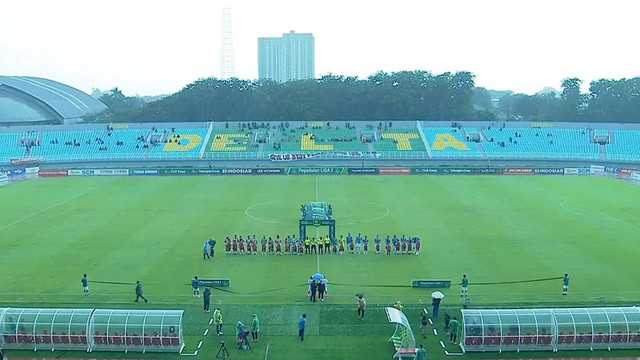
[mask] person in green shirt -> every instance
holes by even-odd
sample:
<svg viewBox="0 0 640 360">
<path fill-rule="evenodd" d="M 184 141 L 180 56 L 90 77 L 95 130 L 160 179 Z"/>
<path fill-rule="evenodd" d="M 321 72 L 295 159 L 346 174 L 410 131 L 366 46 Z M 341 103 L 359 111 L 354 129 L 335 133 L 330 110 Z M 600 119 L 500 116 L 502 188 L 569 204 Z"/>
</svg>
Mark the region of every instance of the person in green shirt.
<svg viewBox="0 0 640 360">
<path fill-rule="evenodd" d="M 255 343 L 256 342 L 258 341 L 259 325 L 259 320 L 257 316 L 257 314 L 253 314 L 252 322 L 251 327 L 251 331 L 252 339 Z"/>
<path fill-rule="evenodd" d="M 426 350 L 422 344 L 421 344 L 418 350 L 417 351 L 415 360 L 426 360 Z"/>
<path fill-rule="evenodd" d="M 455 344 L 457 339 L 458 332 L 460 324 L 456 317 L 454 316 L 449 325 L 450 329 L 450 340 L 452 344 Z"/>
</svg>

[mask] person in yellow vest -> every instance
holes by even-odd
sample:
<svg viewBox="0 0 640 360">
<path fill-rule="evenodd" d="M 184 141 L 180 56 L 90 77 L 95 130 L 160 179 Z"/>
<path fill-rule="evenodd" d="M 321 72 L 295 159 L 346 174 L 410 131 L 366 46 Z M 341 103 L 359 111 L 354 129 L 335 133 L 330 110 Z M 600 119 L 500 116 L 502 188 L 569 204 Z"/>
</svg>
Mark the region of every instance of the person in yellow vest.
<svg viewBox="0 0 640 360">
<path fill-rule="evenodd" d="M 330 254 L 331 240 L 329 236 L 327 235 L 324 240 L 325 253 L 328 254 Z"/>
<path fill-rule="evenodd" d="M 400 300 L 396 301 L 394 305 L 392 306 L 396 309 L 402 312 L 403 308 L 403 307 L 400 301 L 398 301 Z"/>
<path fill-rule="evenodd" d="M 311 243 L 309 237 L 306 237 L 304 242 L 305 244 L 305 253 L 309 254 L 310 252 L 310 245 Z"/>
</svg>

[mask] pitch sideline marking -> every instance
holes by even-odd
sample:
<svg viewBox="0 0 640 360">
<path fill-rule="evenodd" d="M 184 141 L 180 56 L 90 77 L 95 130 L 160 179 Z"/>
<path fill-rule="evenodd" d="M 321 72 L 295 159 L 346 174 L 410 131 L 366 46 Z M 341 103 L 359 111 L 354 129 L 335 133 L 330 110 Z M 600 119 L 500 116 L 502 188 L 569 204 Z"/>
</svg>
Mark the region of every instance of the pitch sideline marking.
<svg viewBox="0 0 640 360">
<path fill-rule="evenodd" d="M 316 174 L 315 179 L 315 200 L 317 203 L 319 198 L 318 189 L 318 177 Z M 318 250 L 316 254 L 317 256 L 317 273 L 320 273 L 320 259 L 319 252 Z M 319 239 L 319 227 L 316 227 L 316 239 Z M 319 245 L 322 246 L 322 244 Z"/>
<path fill-rule="evenodd" d="M 265 352 L 265 356 L 264 359 L 267 360 L 268 358 L 269 347 L 270 343 L 268 341 L 267 343 Z"/>
<path fill-rule="evenodd" d="M 38 215 L 56 207 L 77 198 L 85 195 L 94 190 L 95 188 L 88 191 L 81 193 L 75 195 L 67 199 L 63 200 L 48 207 L 44 209 L 38 211 L 32 214 L 11 223 L 0 228 L 0 231 L 6 230 L 8 228 L 28 220 Z"/>
<path fill-rule="evenodd" d="M 566 200 L 561 201 L 559 205 L 564 210 L 569 212 L 580 216 L 598 219 L 616 221 L 629 226 L 636 228 L 639 226 L 624 221 L 616 217 L 610 215 L 604 212 L 597 209 L 593 209 L 602 216 L 598 216 L 587 214 L 567 208 L 565 204 L 569 199 L 564 199 Z"/>
</svg>

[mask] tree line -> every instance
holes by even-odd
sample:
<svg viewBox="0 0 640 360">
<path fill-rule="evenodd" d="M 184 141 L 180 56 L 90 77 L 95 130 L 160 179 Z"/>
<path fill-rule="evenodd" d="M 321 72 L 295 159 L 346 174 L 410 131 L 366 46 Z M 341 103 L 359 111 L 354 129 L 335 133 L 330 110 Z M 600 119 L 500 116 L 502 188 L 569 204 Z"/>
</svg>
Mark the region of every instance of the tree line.
<svg viewBox="0 0 640 360">
<path fill-rule="evenodd" d="M 474 75 L 469 72 L 446 73 L 434 75 L 426 71 L 403 71 L 391 73 L 378 72 L 365 79 L 335 75 L 326 75 L 319 78 L 281 83 L 265 80 L 220 79 L 212 78 L 199 79 L 176 93 L 148 104 L 136 97 L 127 97 L 116 87 L 99 98 L 108 106 L 108 110 L 86 117 L 85 122 L 173 122 L 196 121 L 301 121 L 366 120 L 370 121 L 391 120 L 445 120 L 450 121 L 473 120 L 639 122 L 640 117 L 640 78 L 614 80 L 604 79 L 591 82 L 588 93 L 580 93 L 581 79 L 570 78 L 563 80 L 561 93 L 549 92 L 532 95 L 493 91 L 475 86 Z"/>
</svg>

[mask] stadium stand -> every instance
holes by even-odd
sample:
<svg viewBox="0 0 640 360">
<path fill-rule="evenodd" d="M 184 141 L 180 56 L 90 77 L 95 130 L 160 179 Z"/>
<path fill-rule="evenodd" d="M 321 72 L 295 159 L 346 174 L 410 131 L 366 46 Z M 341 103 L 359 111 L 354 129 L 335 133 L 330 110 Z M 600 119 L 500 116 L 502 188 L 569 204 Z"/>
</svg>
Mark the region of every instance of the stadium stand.
<svg viewBox="0 0 640 360">
<path fill-rule="evenodd" d="M 283 128 L 276 130 L 275 142 L 273 144 L 273 150 L 288 151 L 368 151 L 368 146 L 359 139 L 355 128 L 335 127 L 318 127 L 312 128 L 307 127 L 295 128 Z"/>
<path fill-rule="evenodd" d="M 606 145 L 607 157 L 612 160 L 633 161 L 640 161 L 640 131 L 632 130 L 615 130 L 613 133 L 613 140 L 611 144 Z"/>
<path fill-rule="evenodd" d="M 445 127 L 424 127 L 423 131 L 431 149 L 431 153 L 434 158 L 442 157 L 445 158 L 482 158 L 483 156 L 479 148 L 477 143 L 465 139 L 457 128 Z"/>
<path fill-rule="evenodd" d="M 390 131 L 385 131 L 381 132 L 380 140 L 376 141 L 373 148 L 377 151 L 425 151 L 426 149 L 416 128 L 401 128 Z"/>
<path fill-rule="evenodd" d="M 29 156 L 34 157 L 42 157 L 48 160 L 82 160 L 123 158 L 143 158 L 145 151 L 143 138 L 149 130 L 117 129 L 115 130 L 60 131 L 50 131 L 42 133 L 39 147 L 35 146 L 30 149 Z"/>
<path fill-rule="evenodd" d="M 214 129 L 210 142 L 207 146 L 207 151 L 218 152 L 236 152 L 257 151 L 258 145 L 253 142 L 253 133 L 249 130 L 227 129 Z"/>
<path fill-rule="evenodd" d="M 25 147 L 19 145 L 19 137 L 17 133 L 0 133 L 0 163 L 8 163 L 11 158 L 20 158 L 25 156 Z"/>
<path fill-rule="evenodd" d="M 151 146 L 151 150 L 148 155 L 149 159 L 180 158 L 199 158 L 201 148 L 203 145 L 203 141 L 206 136 L 208 130 L 205 128 L 172 128 L 170 132 L 168 129 L 160 130 L 159 128 L 157 133 L 161 134 L 159 141 L 154 145 Z"/>
<path fill-rule="evenodd" d="M 595 144 L 590 141 L 588 132 L 582 129 L 518 128 L 493 128 L 482 129 L 484 136 L 483 146 L 488 158 L 545 158 L 568 159 L 600 159 L 599 145 Z"/>
</svg>

